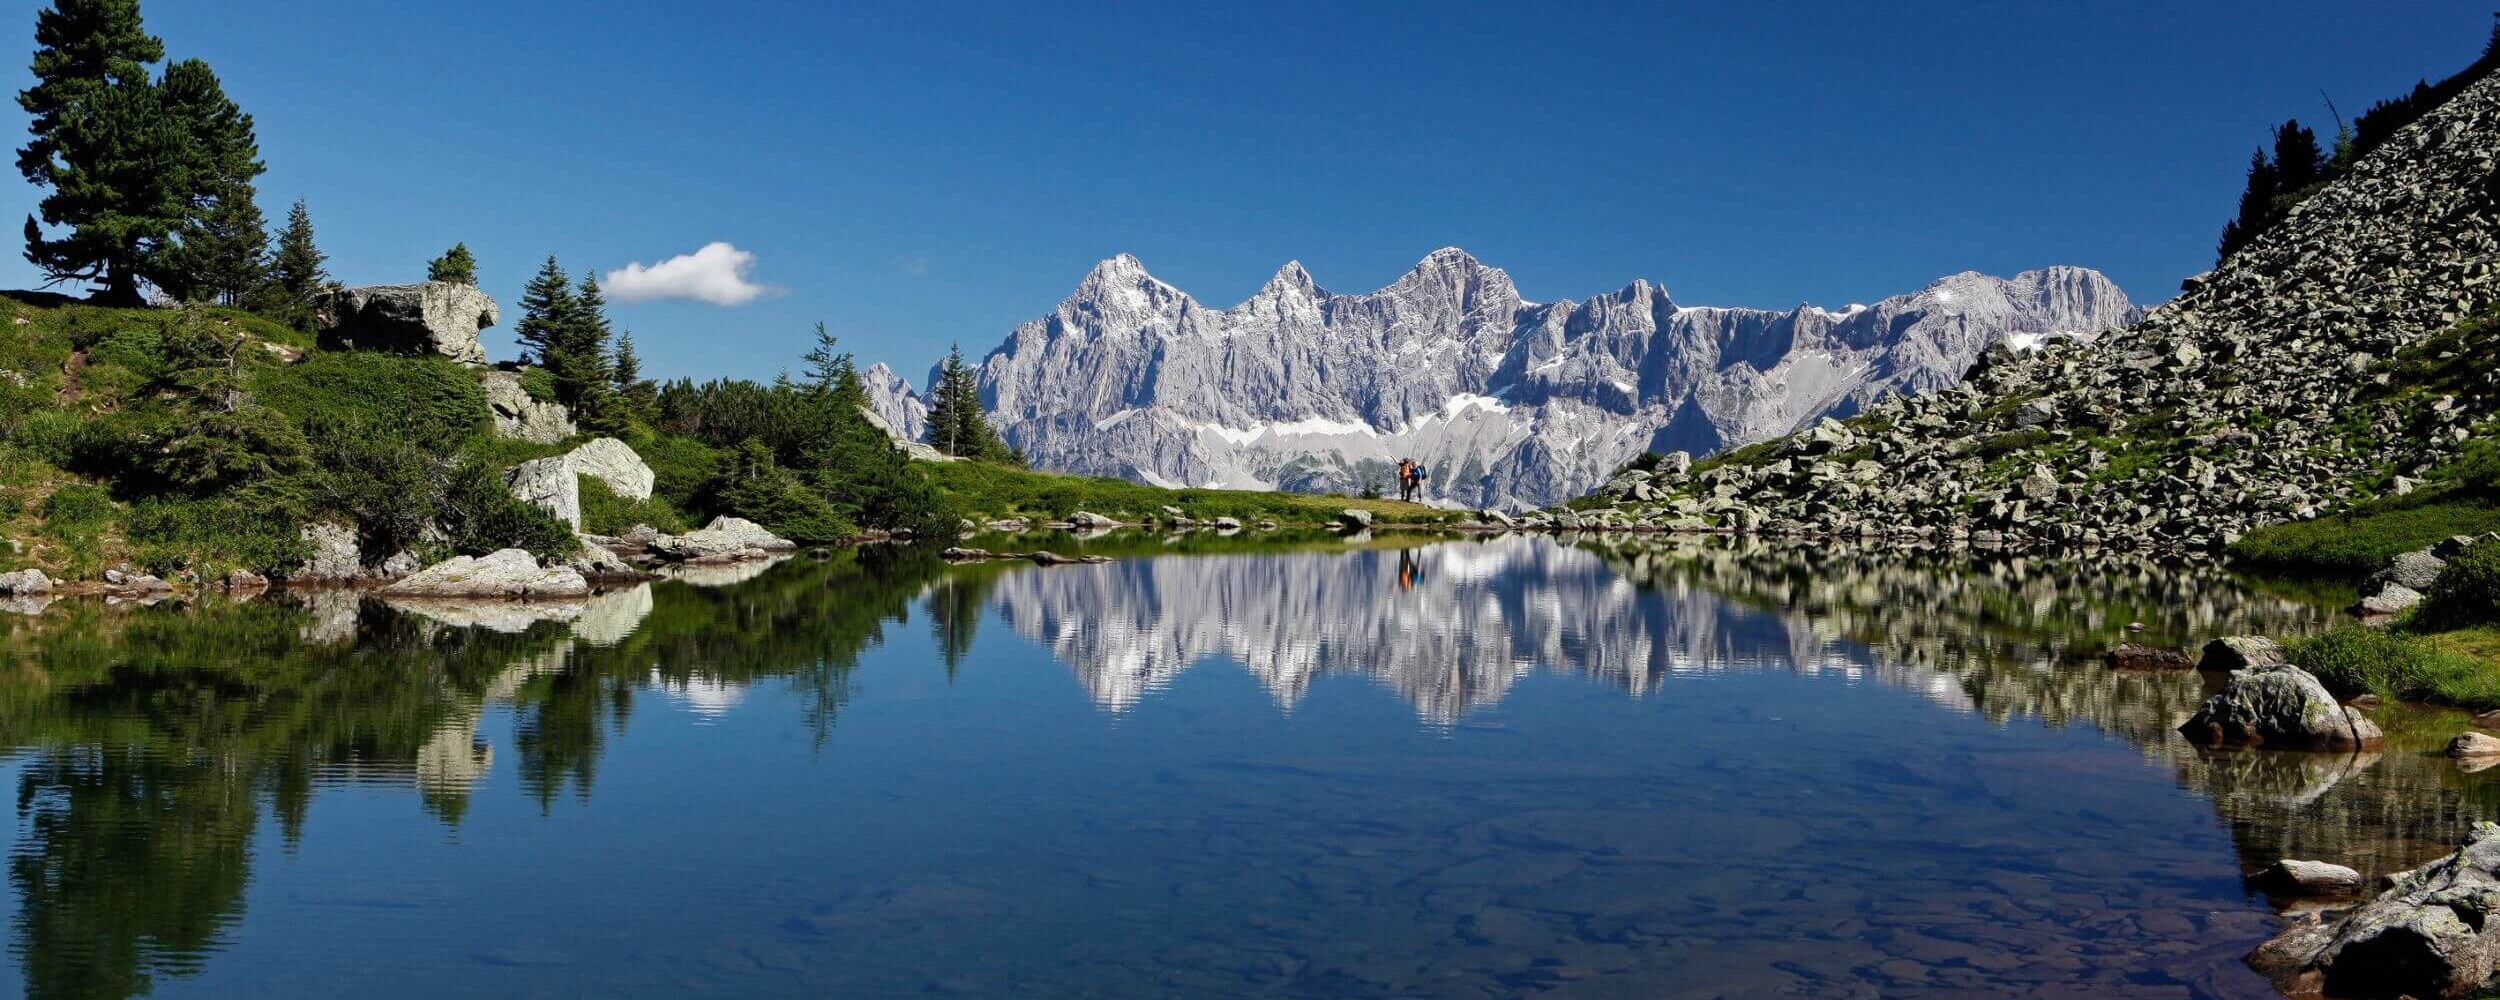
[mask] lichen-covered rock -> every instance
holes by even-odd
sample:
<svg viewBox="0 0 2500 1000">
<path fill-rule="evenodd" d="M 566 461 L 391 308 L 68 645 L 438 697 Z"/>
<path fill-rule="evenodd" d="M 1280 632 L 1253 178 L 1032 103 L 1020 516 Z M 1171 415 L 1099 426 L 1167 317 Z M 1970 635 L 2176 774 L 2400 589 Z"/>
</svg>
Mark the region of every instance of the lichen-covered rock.
<svg viewBox="0 0 2500 1000">
<path fill-rule="evenodd" d="M 2257 636 L 2235 636 L 2214 639 L 2205 644 L 2197 668 L 2203 671 L 2228 672 L 2255 667 L 2287 663 L 2288 658 L 2283 647 L 2273 639 Z"/>
<path fill-rule="evenodd" d="M 2178 730 L 2192 742 L 2258 745 L 2278 749 L 2323 750 L 2373 749 L 2383 745 L 2383 733 L 2358 710 L 2339 704 L 2314 676 L 2294 665 L 2278 664 L 2232 672 L 2222 691 L 2213 696 Z"/>
<path fill-rule="evenodd" d="M 2397 878 L 2394 885 L 2373 900 L 2331 918 L 2301 920 L 2251 953 L 2247 961 L 2286 993 L 2379 998 L 2461 998 L 2480 994 L 2500 967 L 2500 920 L 2492 919 L 2500 908 L 2500 825 L 2479 822 L 2456 853 Z"/>
<path fill-rule="evenodd" d="M 568 410 L 561 403 L 533 398 L 523 387 L 517 372 L 495 370 L 482 373 L 480 377 L 486 396 L 496 436 L 545 444 L 554 444 L 572 436 L 577 430 Z"/>
<path fill-rule="evenodd" d="M 478 332 L 497 323 L 499 314 L 496 302 L 472 285 L 430 281 L 416 284 L 370 286 L 332 290 L 319 296 L 314 303 L 322 344 L 331 348 L 439 355 L 464 364 L 483 365 L 487 360 Z"/>
<path fill-rule="evenodd" d="M 2369 578 L 2365 590 L 2377 589 L 2388 583 L 2395 583 L 2416 592 L 2427 592 L 2446 565 L 2445 560 L 2434 554 L 2433 548 L 2418 550 L 2399 554 L 2385 567 Z"/>
<path fill-rule="evenodd" d="M 2376 592 L 2362 598 L 2353 608 L 2355 614 L 2370 618 L 2383 618 L 2400 614 L 2420 604 L 2426 598 L 2421 592 L 2400 583 L 2388 581 L 2381 584 Z"/>
<path fill-rule="evenodd" d="M 302 582 L 331 583 L 354 581 L 362 572 L 361 555 L 357 534 L 353 528 L 333 522 L 322 521 L 308 524 L 299 529 L 299 538 L 307 545 L 307 553 L 303 562 L 289 577 Z"/>
<path fill-rule="evenodd" d="M 1105 529 L 1119 526 L 1120 522 L 1115 519 L 1102 515 L 1080 510 L 1071 515 L 1067 520 L 1070 525 L 1080 530 L 1093 529 Z"/>
<path fill-rule="evenodd" d="M 660 535 L 649 544 L 649 551 L 663 558 L 678 562 L 726 562 L 759 559 L 795 549 L 795 543 L 774 535 L 756 523 L 745 519 L 723 515 L 715 518 L 703 528 L 683 535 Z"/>
<path fill-rule="evenodd" d="M 1358 531 L 1367 530 L 1373 525 L 1374 517 L 1370 511 L 1358 508 L 1348 508 L 1341 511 L 1338 517 L 1339 523 L 1348 530 Z"/>
<path fill-rule="evenodd" d="M 588 594 L 589 586 L 580 573 L 567 566 L 542 567 L 534 556 L 522 549 L 503 549 L 482 557 L 459 556 L 426 568 L 384 588 L 384 594 L 401 597 L 489 597 L 519 599 L 577 597 Z"/>
</svg>

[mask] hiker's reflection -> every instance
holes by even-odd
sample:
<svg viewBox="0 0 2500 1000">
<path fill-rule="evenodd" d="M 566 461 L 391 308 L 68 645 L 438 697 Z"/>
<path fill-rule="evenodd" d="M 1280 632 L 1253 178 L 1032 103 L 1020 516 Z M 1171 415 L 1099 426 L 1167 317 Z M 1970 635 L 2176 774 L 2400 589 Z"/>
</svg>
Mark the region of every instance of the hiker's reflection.
<svg viewBox="0 0 2500 1000">
<path fill-rule="evenodd" d="M 1423 568 L 1413 549 L 1400 549 L 1399 554 L 1399 563 L 1396 580 L 1396 586 L 1400 591 L 1410 590 L 1423 579 Z"/>
</svg>

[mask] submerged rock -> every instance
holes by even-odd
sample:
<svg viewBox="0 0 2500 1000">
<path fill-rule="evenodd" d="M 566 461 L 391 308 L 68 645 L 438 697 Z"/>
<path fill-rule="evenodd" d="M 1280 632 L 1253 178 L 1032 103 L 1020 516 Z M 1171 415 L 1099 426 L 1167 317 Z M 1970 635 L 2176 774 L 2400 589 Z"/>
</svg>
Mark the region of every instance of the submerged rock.
<svg viewBox="0 0 2500 1000">
<path fill-rule="evenodd" d="M 2326 750 L 2374 749 L 2383 745 L 2383 733 L 2357 709 L 2339 704 L 2315 676 L 2290 664 L 2277 664 L 2232 672 L 2223 690 L 2212 697 L 2178 730 L 2192 742 L 2247 744 L 2279 749 Z"/>
<path fill-rule="evenodd" d="M 2377 898 L 2328 919 L 2314 917 L 2295 924 L 2247 956 L 2251 967 L 2272 978 L 2285 993 L 2361 997 L 2461 998 L 2478 994 L 2500 968 L 2500 922 L 2490 919 L 2500 907 L 2500 824 L 2477 823 L 2457 853 L 2396 878 L 2395 884 Z"/>
<path fill-rule="evenodd" d="M 2190 669 L 2196 662 L 2181 650 L 2130 643 L 2121 643 L 2107 651 L 2103 657 L 2105 664 L 2113 669 L 2141 670 Z"/>
<path fill-rule="evenodd" d="M 501 549 L 484 557 L 459 556 L 424 569 L 383 589 L 385 594 L 403 597 L 493 597 L 518 599 L 585 596 L 590 588 L 581 574 L 569 566 L 541 567 L 536 558 L 524 549 Z"/>
<path fill-rule="evenodd" d="M 2349 867 L 2324 862 L 2293 859 L 2283 859 L 2248 878 L 2250 886 L 2277 896 L 2332 895 L 2356 891 L 2363 887 L 2364 880 L 2360 873 Z"/>
<path fill-rule="evenodd" d="M 331 290 L 315 298 L 317 323 L 323 343 L 331 348 L 439 355 L 464 364 L 483 365 L 487 360 L 478 332 L 497 323 L 499 314 L 496 302 L 474 286 L 460 283 L 430 281 L 416 284 L 371 286 Z"/>
</svg>

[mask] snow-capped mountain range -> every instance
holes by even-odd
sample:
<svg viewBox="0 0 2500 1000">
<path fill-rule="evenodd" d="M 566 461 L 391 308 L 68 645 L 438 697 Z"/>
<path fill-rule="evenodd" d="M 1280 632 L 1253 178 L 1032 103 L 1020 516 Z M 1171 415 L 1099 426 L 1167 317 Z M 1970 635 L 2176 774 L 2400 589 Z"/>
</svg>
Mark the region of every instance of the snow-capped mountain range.
<svg viewBox="0 0 2500 1000">
<path fill-rule="evenodd" d="M 2055 266 L 2002 279 L 1965 271 L 1913 293 L 1836 311 L 1808 305 L 1785 311 L 1681 305 L 1645 279 L 1584 302 L 1524 300 L 1507 274 L 1456 248 L 1441 248 L 1387 288 L 1364 294 L 1329 293 L 1298 263 L 1289 263 L 1244 303 L 1216 310 L 1152 276 L 1133 255 L 1101 261 L 1051 314 L 1021 325 L 980 363 L 980 383 L 995 426 L 1039 468 L 1128 478 L 1160 485 L 1354 492 L 1371 482 L 1386 488 L 1396 460 L 1412 456 L 1430 469 L 1429 500 L 1466 507 L 1542 506 L 1588 492 L 1643 450 L 1708 452 L 1780 436 L 1826 415 L 1848 415 L 1884 393 L 1926 391 L 1953 383 L 1990 344 L 2096 334 L 2139 315 L 2120 288 L 2092 269 Z M 873 404 L 891 426 L 910 428 L 924 411 L 908 385 L 881 364 L 868 370 Z"/>
</svg>

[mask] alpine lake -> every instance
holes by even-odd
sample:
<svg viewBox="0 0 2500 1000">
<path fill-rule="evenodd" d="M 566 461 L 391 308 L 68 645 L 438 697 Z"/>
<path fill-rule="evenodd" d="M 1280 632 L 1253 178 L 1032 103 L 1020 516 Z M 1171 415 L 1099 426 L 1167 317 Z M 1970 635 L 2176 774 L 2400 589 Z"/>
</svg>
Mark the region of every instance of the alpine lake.
<svg viewBox="0 0 2500 1000">
<path fill-rule="evenodd" d="M 2327 626 L 2343 596 L 2241 578 L 2207 567 L 1657 538 L 1131 534 L 969 542 L 1114 557 L 1102 565 L 948 564 L 926 550 L 881 546 L 694 572 L 561 605 L 403 604 L 340 590 L 137 605 L 72 598 L 0 614 L 0 774 L 14 793 L 0 964 L 27 997 L 1407 997 L 2274 997 L 2240 957 L 2276 929 L 2284 905 L 2243 887 L 2243 876 L 2285 856 L 2335 861 L 2374 878 L 2446 854 L 2475 820 L 2500 815 L 2500 770 L 2478 775 L 2435 752 L 2463 716 L 2395 705 L 2376 712 L 2390 747 L 2364 755 L 2197 749 L 2171 731 L 2219 682 L 2195 671 L 2115 671 L 2098 654 L 2117 641 L 2188 647 L 2228 634 L 2296 635 Z"/>
</svg>

